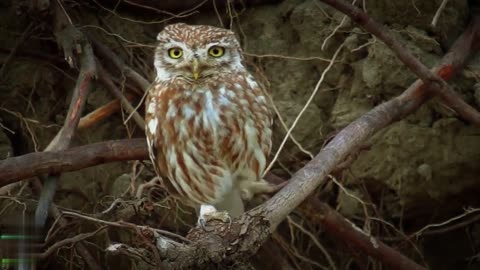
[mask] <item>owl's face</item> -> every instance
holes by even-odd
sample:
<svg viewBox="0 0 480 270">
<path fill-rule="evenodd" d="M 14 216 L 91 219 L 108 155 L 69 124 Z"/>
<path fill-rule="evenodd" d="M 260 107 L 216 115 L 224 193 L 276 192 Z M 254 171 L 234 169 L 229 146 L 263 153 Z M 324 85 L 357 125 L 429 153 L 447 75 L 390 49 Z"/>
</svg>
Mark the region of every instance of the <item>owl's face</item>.
<svg viewBox="0 0 480 270">
<path fill-rule="evenodd" d="M 156 48 L 154 64 L 157 72 L 157 81 L 164 81 L 179 77 L 193 82 L 202 80 L 213 76 L 220 73 L 229 73 L 245 69 L 242 63 L 243 59 L 241 48 L 233 32 L 229 30 L 205 25 L 188 25 L 183 23 L 169 25 L 157 35 L 157 39 L 159 42 Z"/>
</svg>

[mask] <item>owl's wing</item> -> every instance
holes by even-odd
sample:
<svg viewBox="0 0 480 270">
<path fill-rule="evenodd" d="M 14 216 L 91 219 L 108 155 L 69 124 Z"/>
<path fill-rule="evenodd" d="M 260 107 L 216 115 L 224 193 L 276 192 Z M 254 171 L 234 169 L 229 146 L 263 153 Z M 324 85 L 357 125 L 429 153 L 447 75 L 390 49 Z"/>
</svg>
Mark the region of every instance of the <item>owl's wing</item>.
<svg viewBox="0 0 480 270">
<path fill-rule="evenodd" d="M 166 177 L 164 173 L 161 173 L 166 171 L 162 164 L 165 164 L 164 157 L 160 151 L 159 144 L 164 140 L 163 135 L 159 128 L 159 120 L 157 116 L 158 110 L 159 109 L 158 102 L 159 94 L 163 85 L 154 83 L 150 86 L 145 102 L 145 106 L 146 110 L 145 115 L 145 131 L 149 157 L 153 165 L 156 174 L 162 177 Z"/>
<path fill-rule="evenodd" d="M 228 101 L 223 102 L 227 105 L 220 109 L 222 114 L 227 131 L 221 139 L 224 159 L 228 162 L 234 173 L 241 175 L 241 177 L 250 181 L 257 181 L 261 179 L 267 163 L 267 158 L 271 150 L 272 143 L 271 139 L 272 131 L 272 117 L 267 103 L 267 99 L 261 85 L 257 83 L 251 75 L 245 73 L 245 76 L 237 77 L 235 81 L 228 85 L 224 95 Z"/>
</svg>

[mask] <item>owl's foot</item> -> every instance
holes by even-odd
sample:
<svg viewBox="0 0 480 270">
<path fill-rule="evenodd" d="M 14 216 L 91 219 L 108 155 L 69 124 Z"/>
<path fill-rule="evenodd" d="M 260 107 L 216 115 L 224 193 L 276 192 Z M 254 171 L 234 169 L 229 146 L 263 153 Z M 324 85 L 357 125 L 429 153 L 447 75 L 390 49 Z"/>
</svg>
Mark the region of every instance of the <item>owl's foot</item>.
<svg viewBox="0 0 480 270">
<path fill-rule="evenodd" d="M 256 194 L 263 194 L 268 193 L 266 194 L 274 193 L 281 189 L 284 185 L 285 187 L 286 182 L 279 185 L 274 185 L 262 179 L 263 180 L 252 182 L 245 182 L 245 184 L 243 184 L 241 192 L 241 196 L 243 200 L 248 201 L 252 199 Z"/>
<path fill-rule="evenodd" d="M 198 225 L 202 227 L 205 231 L 206 229 L 205 225 L 210 221 L 213 220 L 218 220 L 224 222 L 222 223 L 227 223 L 227 221 L 230 225 L 232 221 L 230 216 L 229 216 L 228 212 L 224 211 L 217 211 L 217 210 L 213 205 L 203 204 L 200 208 L 200 213 L 198 221 Z"/>
</svg>

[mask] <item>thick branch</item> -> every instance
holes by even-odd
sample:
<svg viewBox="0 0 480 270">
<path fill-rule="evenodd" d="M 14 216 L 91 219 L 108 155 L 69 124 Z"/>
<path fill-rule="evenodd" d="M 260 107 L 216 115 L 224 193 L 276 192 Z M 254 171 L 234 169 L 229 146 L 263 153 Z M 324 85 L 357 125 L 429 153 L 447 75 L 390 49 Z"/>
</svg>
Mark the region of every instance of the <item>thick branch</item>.
<svg viewBox="0 0 480 270">
<path fill-rule="evenodd" d="M 291 178 L 288 185 L 258 209 L 264 211 L 274 228 L 314 190 L 336 166 L 364 141 L 382 128 L 393 122 L 398 120 L 415 110 L 426 100 L 428 87 L 421 80 L 417 80 L 401 95 L 376 107 L 344 128 L 317 156 Z M 478 39 L 477 33 L 480 21 L 475 21 L 463 35 L 455 42 L 450 51 L 443 59 L 443 64 L 432 70 L 445 79 L 450 79 L 464 64 L 467 57 L 470 53 Z"/>
<path fill-rule="evenodd" d="M 60 152 L 36 152 L 20 156 L 7 159 L 0 162 L 0 185 L 2 186 L 37 175 L 44 174 L 57 174 L 81 169 L 109 162 L 120 161 L 148 159 L 147 148 L 145 139 L 128 139 L 122 140 L 97 143 L 84 146 L 71 148 Z"/>
</svg>

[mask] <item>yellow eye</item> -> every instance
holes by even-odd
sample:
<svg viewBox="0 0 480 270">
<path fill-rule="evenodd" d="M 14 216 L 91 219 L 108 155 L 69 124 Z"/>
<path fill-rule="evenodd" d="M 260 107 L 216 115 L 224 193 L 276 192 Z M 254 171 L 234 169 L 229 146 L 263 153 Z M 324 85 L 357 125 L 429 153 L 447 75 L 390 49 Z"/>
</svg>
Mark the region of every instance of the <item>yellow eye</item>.
<svg viewBox="0 0 480 270">
<path fill-rule="evenodd" d="M 208 51 L 209 55 L 213 56 L 214 57 L 219 57 L 223 56 L 225 51 L 223 47 L 217 46 L 212 46 Z"/>
<path fill-rule="evenodd" d="M 174 58 L 172 59 L 177 59 L 181 57 L 182 57 L 183 53 L 183 50 L 180 48 L 174 47 L 176 48 L 172 48 L 168 50 L 168 53 L 169 57 Z"/>
</svg>

